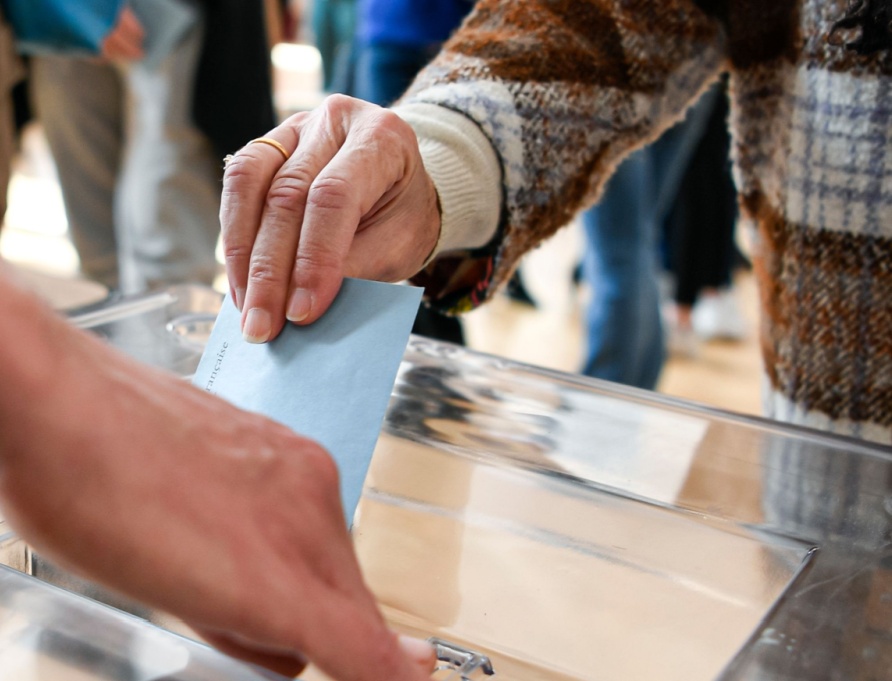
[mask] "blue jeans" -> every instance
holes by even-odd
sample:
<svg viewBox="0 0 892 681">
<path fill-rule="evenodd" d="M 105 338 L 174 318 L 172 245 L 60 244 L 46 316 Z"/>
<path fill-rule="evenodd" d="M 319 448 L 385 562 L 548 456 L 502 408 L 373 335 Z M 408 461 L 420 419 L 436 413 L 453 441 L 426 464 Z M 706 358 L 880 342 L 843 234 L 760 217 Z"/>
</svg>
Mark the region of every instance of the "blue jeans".
<svg viewBox="0 0 892 681">
<path fill-rule="evenodd" d="M 357 14 L 356 0 L 314 0 L 311 14 L 313 35 L 322 59 L 323 79 L 323 91 L 330 92 L 352 94 L 352 80 L 353 38 L 355 30 Z"/>
<path fill-rule="evenodd" d="M 583 262 L 583 276 L 591 287 L 592 298 L 586 312 L 587 348 L 582 374 L 646 389 L 655 389 L 666 356 L 658 286 L 658 228 L 670 207 L 691 154 L 699 139 L 719 92 L 714 86 L 690 111 L 686 119 L 668 131 L 651 145 L 634 153 L 625 160 L 610 179 L 599 203 L 582 214 L 587 246 Z"/>
</svg>

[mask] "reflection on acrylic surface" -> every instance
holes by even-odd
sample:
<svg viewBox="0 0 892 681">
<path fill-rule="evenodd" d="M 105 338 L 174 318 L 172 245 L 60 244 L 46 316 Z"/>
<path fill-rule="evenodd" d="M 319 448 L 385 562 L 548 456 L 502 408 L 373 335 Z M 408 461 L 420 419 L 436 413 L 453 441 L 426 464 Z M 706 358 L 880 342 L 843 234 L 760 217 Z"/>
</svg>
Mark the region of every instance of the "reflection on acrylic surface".
<svg viewBox="0 0 892 681">
<path fill-rule="evenodd" d="M 0 677 L 17 681 L 189 681 L 266 681 L 283 678 L 236 662 L 205 646 L 184 638 L 176 637 L 137 618 L 59 589 L 0 565 Z"/>
<path fill-rule="evenodd" d="M 473 368 L 425 357 L 424 341 L 414 341 L 412 361 L 398 381 L 385 434 L 380 439 L 355 529 L 356 544 L 369 582 L 392 621 L 454 640 L 467 640 L 488 651 L 501 679 L 554 678 L 714 679 L 752 635 L 773 604 L 806 563 L 811 545 L 673 507 L 669 504 L 682 492 L 689 469 L 710 423 L 692 416 L 682 417 L 658 449 L 654 429 L 674 419 L 660 410 L 617 404 L 615 399 L 561 388 L 516 368 L 478 358 Z M 635 494 L 619 492 L 624 473 L 633 476 L 635 471 L 652 471 L 653 480 L 632 482 Z M 592 483 L 601 469 L 608 484 Z M 600 403 L 613 408 L 604 413 L 591 406 Z M 604 423 L 607 437 L 598 439 L 599 423 Z M 582 415 L 594 416 L 580 425 Z"/>
<path fill-rule="evenodd" d="M 892 664 L 892 450 L 723 412 L 620 386 L 531 367 L 416 337 L 407 348 L 355 521 L 354 537 L 367 579 L 395 628 L 421 636 L 438 636 L 487 656 L 502 680 L 586 679 L 861 680 L 888 678 Z M 220 299 L 181 291 L 165 302 L 153 297 L 151 308 L 98 309 L 91 328 L 126 352 L 186 377 L 195 369 L 205 327 L 187 315 L 212 313 Z M 67 580 L 35 555 L 30 568 L 77 591 L 90 588 Z M 6 542 L 0 555 L 22 556 L 21 546 Z M 140 613 L 171 627 L 157 613 Z"/>
</svg>

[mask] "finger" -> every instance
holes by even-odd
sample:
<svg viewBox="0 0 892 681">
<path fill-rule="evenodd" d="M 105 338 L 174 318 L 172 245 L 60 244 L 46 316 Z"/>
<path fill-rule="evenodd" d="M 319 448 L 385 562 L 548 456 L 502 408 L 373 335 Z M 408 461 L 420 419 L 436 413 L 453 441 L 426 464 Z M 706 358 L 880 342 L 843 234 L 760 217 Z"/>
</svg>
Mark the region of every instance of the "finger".
<svg viewBox="0 0 892 681">
<path fill-rule="evenodd" d="M 297 149 L 275 175 L 268 189 L 260 223 L 251 252 L 243 312 L 243 332 L 248 341 L 263 342 L 276 337 L 285 323 L 287 297 L 290 289 L 295 262 L 299 256 L 302 225 L 308 200 L 326 167 L 339 152 L 346 138 L 343 109 L 354 107 L 357 101 L 335 96 L 327 99 L 325 104 L 302 124 Z M 354 211 L 351 222 L 343 234 L 331 229 L 327 236 L 325 254 L 333 254 L 332 267 L 339 270 L 359 219 L 359 213 Z M 333 298 L 340 280 L 334 283 L 335 289 L 329 294 Z M 359 107 L 372 107 L 364 103 Z"/>
<path fill-rule="evenodd" d="M 397 642 L 401 651 L 408 659 L 427 679 L 434 670 L 437 661 L 436 652 L 433 646 L 426 641 L 416 638 L 403 635 L 398 635 Z"/>
<path fill-rule="evenodd" d="M 429 681 L 436 661 L 435 651 L 431 645 L 421 640 L 397 635 L 386 627 L 381 620 L 364 620 L 355 610 L 350 622 L 350 639 L 335 644 L 330 638 L 330 631 L 345 631 L 344 623 L 337 621 L 325 622 L 329 613 L 334 621 L 351 611 L 350 604 L 342 603 L 340 609 L 336 605 L 325 613 L 321 625 L 312 630 L 313 636 L 306 647 L 317 652 L 309 659 L 331 678 L 346 681 Z"/>
<path fill-rule="evenodd" d="M 300 143 L 293 157 L 276 174 L 270 186 L 250 257 L 242 323 L 244 337 L 249 341 L 261 343 L 276 337 L 284 326 L 286 297 L 299 244 L 304 213 L 306 188 L 334 152 L 334 144 L 314 145 L 305 150 Z M 310 127 L 303 133 L 308 137 L 316 137 Z"/>
<path fill-rule="evenodd" d="M 268 192 L 276 174 L 283 165 L 284 159 L 278 150 L 268 145 L 258 143 L 247 145 L 228 158 L 224 175 L 220 214 L 224 259 L 232 298 L 239 309 L 243 311 L 252 253 L 262 219 Z M 278 140 L 287 151 L 296 149 L 298 142 L 298 127 L 299 119 L 295 117 L 269 133 L 268 137 Z"/>
<path fill-rule="evenodd" d="M 408 176 L 406 140 L 402 121 L 386 110 L 376 108 L 367 113 L 361 125 L 350 130 L 344 145 L 320 173 L 309 189 L 294 268 L 286 315 L 293 322 L 310 323 L 319 318 L 330 305 L 340 287 L 360 221 L 401 193 Z M 398 261 L 399 257 L 389 253 L 390 261 Z M 411 143 L 417 145 L 413 134 Z"/>
<path fill-rule="evenodd" d="M 396 634 L 384 629 L 381 636 L 381 643 L 373 642 L 374 649 L 357 650 L 358 639 L 345 640 L 325 639 L 322 650 L 331 651 L 331 656 L 324 654 L 310 661 L 299 652 L 268 649 L 244 638 L 200 627 L 192 627 L 200 637 L 227 655 L 255 665 L 261 666 L 290 678 L 302 673 L 311 661 L 320 668 L 332 674 L 332 678 L 339 679 L 405 681 L 428 681 L 436 663 L 436 655 L 433 646 L 422 639 Z M 328 665 L 331 659 L 338 660 L 333 668 Z M 343 657 L 351 658 L 350 663 L 344 664 Z"/>
</svg>

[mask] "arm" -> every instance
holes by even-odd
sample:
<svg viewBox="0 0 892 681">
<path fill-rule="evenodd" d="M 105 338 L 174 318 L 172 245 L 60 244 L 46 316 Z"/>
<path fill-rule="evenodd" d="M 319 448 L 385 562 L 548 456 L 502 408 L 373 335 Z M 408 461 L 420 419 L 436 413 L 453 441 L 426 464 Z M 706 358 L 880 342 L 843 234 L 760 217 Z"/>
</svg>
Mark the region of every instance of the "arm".
<svg viewBox="0 0 892 681">
<path fill-rule="evenodd" d="M 579 210 L 593 204 L 621 158 L 652 141 L 678 120 L 718 74 L 724 62 L 724 32 L 719 21 L 699 10 L 693 1 L 671 0 L 651 4 L 610 2 L 525 3 L 522 11 L 512 2 L 482 1 L 460 30 L 415 81 L 396 109 L 418 130 L 418 120 L 430 120 L 434 114 L 423 112 L 432 105 L 459 112 L 475 123 L 490 142 L 501 171 L 501 216 L 497 224 L 484 223 L 497 234 L 483 249 L 474 244 L 444 252 L 440 258 L 412 279 L 426 288 L 427 296 L 439 306 L 461 312 L 482 303 L 509 277 L 522 254 L 570 222 Z M 481 178 L 465 172 L 452 180 L 478 185 Z M 425 166 L 436 169 L 437 159 L 425 154 Z"/>
<path fill-rule="evenodd" d="M 290 119 L 270 133 L 286 148 L 287 161 L 266 145 L 250 145 L 239 152 L 225 177 L 222 217 L 227 268 L 235 299 L 242 311 L 246 335 L 260 341 L 276 335 L 287 319 L 309 324 L 326 310 L 344 275 L 393 280 L 415 275 L 425 263 L 429 266 L 414 281 L 425 285 L 429 298 L 458 311 L 484 301 L 510 273 L 521 254 L 568 222 L 578 209 L 594 201 L 605 179 L 622 156 L 645 144 L 678 119 L 722 67 L 723 34 L 718 21 L 699 10 L 691 0 L 653 0 L 652 7 L 616 2 L 524 2 L 522 6 L 503 0 L 482 0 L 437 58 L 420 76 L 395 111 L 413 125 L 407 131 L 403 119 L 345 98 L 327 101 L 319 110 Z M 423 121 L 435 122 L 441 131 L 432 139 Z M 436 149 L 448 149 L 446 164 Z M 429 263 L 432 246 L 439 257 Z"/>
<path fill-rule="evenodd" d="M 0 502 L 4 515 L 29 544 L 61 565 L 183 619 L 226 652 L 293 676 L 310 660 L 336 679 L 426 679 L 433 653 L 422 644 L 414 662 L 386 626 L 363 583 L 340 509 L 336 471 L 330 457 L 316 444 L 260 416 L 243 412 L 171 375 L 139 365 L 56 317 L 32 296 L 16 286 L 0 264 L 0 296 L 5 302 L 0 324 L 0 373 L 4 378 L 0 399 Z"/>
</svg>

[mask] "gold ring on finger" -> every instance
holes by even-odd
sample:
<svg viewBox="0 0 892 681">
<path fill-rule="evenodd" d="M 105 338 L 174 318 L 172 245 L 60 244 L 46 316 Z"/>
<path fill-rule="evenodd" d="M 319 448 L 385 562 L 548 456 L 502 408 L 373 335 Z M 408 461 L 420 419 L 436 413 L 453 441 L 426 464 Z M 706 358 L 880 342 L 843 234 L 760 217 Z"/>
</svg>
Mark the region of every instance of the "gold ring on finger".
<svg viewBox="0 0 892 681">
<path fill-rule="evenodd" d="M 289 160 L 290 155 L 282 144 L 273 138 L 267 137 L 259 137 L 250 141 L 249 144 L 260 143 L 268 145 L 278 150 L 282 155 L 285 161 Z"/>
</svg>

